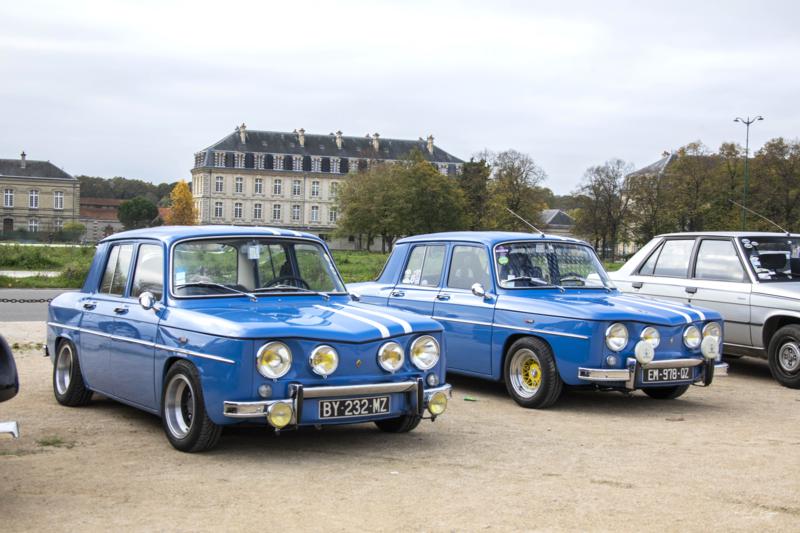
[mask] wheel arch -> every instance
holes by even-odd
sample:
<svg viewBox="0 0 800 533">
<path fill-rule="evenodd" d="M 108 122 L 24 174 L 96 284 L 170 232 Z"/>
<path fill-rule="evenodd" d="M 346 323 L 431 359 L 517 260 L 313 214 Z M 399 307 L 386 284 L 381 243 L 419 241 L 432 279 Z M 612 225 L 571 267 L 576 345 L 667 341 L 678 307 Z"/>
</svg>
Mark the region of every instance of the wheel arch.
<svg viewBox="0 0 800 533">
<path fill-rule="evenodd" d="M 783 314 L 776 314 L 767 319 L 762 327 L 762 344 L 766 352 L 768 352 L 771 339 L 776 332 L 784 326 L 793 324 L 800 325 L 800 316 L 787 315 Z"/>
<path fill-rule="evenodd" d="M 500 363 L 500 381 L 505 383 L 505 372 L 506 362 L 511 346 L 519 340 L 526 338 L 536 339 L 546 344 L 553 355 L 553 361 L 560 376 L 560 372 L 552 344 L 546 339 L 540 336 L 530 333 L 513 333 L 507 337 L 504 341 Z"/>
</svg>

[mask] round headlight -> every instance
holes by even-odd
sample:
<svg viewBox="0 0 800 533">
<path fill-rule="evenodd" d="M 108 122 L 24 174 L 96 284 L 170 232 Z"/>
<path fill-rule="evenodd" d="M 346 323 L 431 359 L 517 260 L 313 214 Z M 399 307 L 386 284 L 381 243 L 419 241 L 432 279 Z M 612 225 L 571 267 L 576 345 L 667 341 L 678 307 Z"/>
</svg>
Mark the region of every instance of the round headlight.
<svg viewBox="0 0 800 533">
<path fill-rule="evenodd" d="M 651 345 L 654 349 L 658 347 L 660 343 L 660 333 L 656 328 L 652 327 L 645 327 L 640 336 L 641 340 Z"/>
<path fill-rule="evenodd" d="M 621 323 L 615 323 L 608 327 L 606 331 L 606 346 L 613 351 L 619 352 L 624 349 L 628 342 L 629 337 L 627 327 Z"/>
<path fill-rule="evenodd" d="M 689 325 L 691 326 L 687 327 L 683 334 L 683 339 L 685 346 L 691 349 L 695 349 L 699 347 L 702 341 L 701 331 L 694 325 Z"/>
<path fill-rule="evenodd" d="M 439 345 L 434 337 L 427 335 L 423 335 L 418 338 L 412 343 L 410 351 L 410 358 L 413 364 L 421 370 L 428 370 L 437 364 L 439 360 Z"/>
<path fill-rule="evenodd" d="M 309 356 L 309 363 L 312 368 L 313 372 L 321 376 L 326 377 L 335 372 L 338 366 L 339 359 L 338 354 L 333 347 L 326 345 L 321 345 L 314 349 Z"/>
<path fill-rule="evenodd" d="M 431 414 L 435 416 L 442 414 L 446 410 L 448 402 L 447 395 L 443 392 L 440 391 L 433 394 L 429 400 L 428 405 L 428 409 Z"/>
<path fill-rule="evenodd" d="M 274 341 L 266 344 L 257 351 L 256 363 L 259 373 L 265 377 L 272 379 L 276 379 L 285 375 L 290 370 L 292 359 L 292 355 L 288 346 L 281 342 Z"/>
<path fill-rule="evenodd" d="M 279 402 L 279 403 L 272 404 L 268 410 L 267 417 L 271 425 L 278 429 L 283 428 L 291 422 L 293 411 L 291 406 L 286 403 Z"/>
<path fill-rule="evenodd" d="M 381 346 L 378 352 L 378 363 L 385 371 L 393 373 L 400 369 L 402 367 L 404 360 L 404 352 L 402 347 L 396 342 L 390 341 Z"/>
<path fill-rule="evenodd" d="M 709 337 L 713 337 L 719 340 L 722 338 L 722 329 L 719 323 L 715 322 L 708 322 L 703 329 L 702 333 L 704 338 Z"/>
</svg>

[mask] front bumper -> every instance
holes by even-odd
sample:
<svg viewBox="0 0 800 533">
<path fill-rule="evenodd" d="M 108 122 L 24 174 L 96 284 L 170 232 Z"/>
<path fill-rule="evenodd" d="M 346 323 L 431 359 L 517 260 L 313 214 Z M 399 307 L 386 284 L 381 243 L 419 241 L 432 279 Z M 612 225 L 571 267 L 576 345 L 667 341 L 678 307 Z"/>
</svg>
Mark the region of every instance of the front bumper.
<svg viewBox="0 0 800 533">
<path fill-rule="evenodd" d="M 6 433 L 11 434 L 13 438 L 18 438 L 19 436 L 18 424 L 14 421 L 10 422 L 0 422 L 0 434 L 4 434 Z"/>
<path fill-rule="evenodd" d="M 578 372 L 579 379 L 598 384 L 605 384 L 611 386 L 616 383 L 624 382 L 626 389 L 633 390 L 637 388 L 636 381 L 642 370 L 657 368 L 678 368 L 702 366 L 701 372 L 690 382 L 694 384 L 708 386 L 716 376 L 728 376 L 728 364 L 723 362 L 717 362 L 713 360 L 697 359 L 693 358 L 664 360 L 657 360 L 642 366 L 635 358 L 627 358 L 626 363 L 626 368 L 620 369 L 596 369 L 579 367 Z M 684 381 L 676 384 L 688 383 Z"/>
<path fill-rule="evenodd" d="M 448 383 L 436 387 L 425 389 L 421 378 L 416 380 L 399 382 L 341 386 L 327 386 L 305 387 L 301 384 L 290 384 L 290 398 L 270 400 L 241 402 L 237 401 L 225 401 L 223 407 L 223 413 L 226 417 L 235 418 L 262 418 L 267 417 L 269 410 L 274 404 L 281 403 L 289 405 L 292 409 L 292 419 L 287 427 L 300 425 L 303 420 L 302 414 L 305 399 L 323 399 L 357 397 L 398 393 L 405 393 L 414 407 L 416 414 L 423 416 L 431 397 L 438 392 L 443 392 L 450 396 L 452 387 Z"/>
</svg>

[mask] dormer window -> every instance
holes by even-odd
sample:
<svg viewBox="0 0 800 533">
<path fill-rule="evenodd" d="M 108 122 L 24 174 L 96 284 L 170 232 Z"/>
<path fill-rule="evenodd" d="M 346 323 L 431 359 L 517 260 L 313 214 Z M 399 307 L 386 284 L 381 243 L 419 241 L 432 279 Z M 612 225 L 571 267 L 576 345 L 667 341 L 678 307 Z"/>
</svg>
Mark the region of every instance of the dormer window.
<svg viewBox="0 0 800 533">
<path fill-rule="evenodd" d="M 273 159 L 274 163 L 274 169 L 283 169 L 284 167 L 284 157 L 281 155 L 275 155 Z"/>
<path fill-rule="evenodd" d="M 246 154 L 237 152 L 235 155 L 234 164 L 235 168 L 244 168 L 245 166 L 245 155 Z"/>
<path fill-rule="evenodd" d="M 330 161 L 330 166 L 331 164 L 330 171 L 332 173 L 340 173 L 340 159 L 338 158 L 331 158 Z"/>
<path fill-rule="evenodd" d="M 260 169 L 264 169 L 265 167 L 265 154 L 261 153 L 259 154 L 255 154 L 254 159 L 254 168 Z"/>
<path fill-rule="evenodd" d="M 195 154 L 195 167 L 199 167 L 202 166 L 205 158 L 205 152 L 199 152 Z"/>
<path fill-rule="evenodd" d="M 316 156 L 311 158 L 311 171 L 314 172 L 321 172 L 322 170 L 322 158 L 320 157 L 316 157 Z"/>
<path fill-rule="evenodd" d="M 302 171 L 303 169 L 302 170 L 303 157 L 301 156 L 293 156 L 293 168 L 291 168 L 295 171 Z"/>
<path fill-rule="evenodd" d="M 225 167 L 225 155 L 227 155 L 223 152 L 215 152 L 214 155 L 214 166 L 217 167 Z"/>
<path fill-rule="evenodd" d="M 440 164 L 438 165 L 440 173 L 446 176 L 447 174 L 448 176 L 448 169 L 449 165 L 445 163 L 446 164 Z"/>
</svg>

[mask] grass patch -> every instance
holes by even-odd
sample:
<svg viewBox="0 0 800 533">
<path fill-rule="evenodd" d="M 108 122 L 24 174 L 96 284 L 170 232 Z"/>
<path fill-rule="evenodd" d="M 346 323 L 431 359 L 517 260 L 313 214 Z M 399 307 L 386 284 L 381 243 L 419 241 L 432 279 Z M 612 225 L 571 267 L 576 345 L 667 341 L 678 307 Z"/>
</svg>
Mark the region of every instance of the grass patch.
<svg viewBox="0 0 800 533">
<path fill-rule="evenodd" d="M 374 280 L 378 275 L 382 269 L 387 259 L 388 254 L 377 253 L 362 251 L 333 251 L 334 260 L 342 275 L 346 283 L 350 283 L 368 281 Z"/>
<path fill-rule="evenodd" d="M 37 445 L 41 447 L 48 447 L 65 448 L 70 449 L 74 447 L 76 443 L 75 441 L 71 441 L 65 440 L 58 436 L 54 435 L 50 436 L 46 436 L 36 441 Z"/>
<path fill-rule="evenodd" d="M 18 457 L 40 453 L 44 450 L 17 448 L 19 449 L 0 450 L 0 457 Z"/>
<path fill-rule="evenodd" d="M 0 245 L 0 269 L 17 270 L 60 270 L 71 264 L 89 264 L 96 249 L 92 246 L 25 246 L 17 244 Z"/>
</svg>

